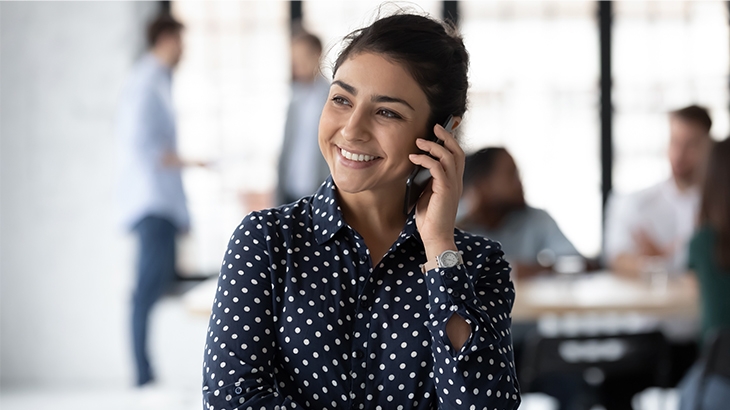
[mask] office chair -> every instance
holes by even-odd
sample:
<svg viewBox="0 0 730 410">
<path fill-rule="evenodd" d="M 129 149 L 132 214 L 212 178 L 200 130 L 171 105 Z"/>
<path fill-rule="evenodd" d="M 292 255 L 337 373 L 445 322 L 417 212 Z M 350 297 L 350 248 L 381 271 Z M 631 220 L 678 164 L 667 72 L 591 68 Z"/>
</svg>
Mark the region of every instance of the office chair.
<svg viewBox="0 0 730 410">
<path fill-rule="evenodd" d="M 579 401 L 578 408 L 588 408 L 598 403 L 611 410 L 613 403 L 621 402 L 625 404 L 614 404 L 613 408 L 630 408 L 631 395 L 651 385 L 665 387 L 668 382 L 670 361 L 669 356 L 669 346 L 661 331 L 652 331 L 644 333 L 629 334 L 565 336 L 545 337 L 534 331 L 526 340 L 523 364 L 518 375 L 518 380 L 524 392 L 530 392 L 543 381 L 547 380 L 565 391 L 559 393 L 567 397 L 558 397 L 564 409 L 569 401 L 574 404 Z M 622 386 L 618 395 L 614 392 L 609 394 L 609 385 L 629 378 L 640 379 L 646 386 L 636 383 L 631 384 L 632 393 Z"/>
</svg>

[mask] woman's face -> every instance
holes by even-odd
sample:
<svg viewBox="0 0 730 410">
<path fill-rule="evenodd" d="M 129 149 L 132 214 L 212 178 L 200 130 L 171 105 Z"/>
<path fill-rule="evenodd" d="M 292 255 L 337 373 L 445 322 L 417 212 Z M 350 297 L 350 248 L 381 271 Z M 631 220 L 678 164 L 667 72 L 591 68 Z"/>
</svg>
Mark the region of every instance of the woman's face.
<svg viewBox="0 0 730 410">
<path fill-rule="evenodd" d="M 415 165 L 408 158 L 409 154 L 419 152 L 414 141 L 419 137 L 425 136 L 430 109 L 426 96 L 418 84 L 402 66 L 373 53 L 361 53 L 351 57 L 341 64 L 331 86 L 328 100 L 323 109 L 319 125 L 319 144 L 338 189 L 348 193 L 356 193 L 370 190 L 394 194 L 405 189 L 405 180 Z"/>
</svg>

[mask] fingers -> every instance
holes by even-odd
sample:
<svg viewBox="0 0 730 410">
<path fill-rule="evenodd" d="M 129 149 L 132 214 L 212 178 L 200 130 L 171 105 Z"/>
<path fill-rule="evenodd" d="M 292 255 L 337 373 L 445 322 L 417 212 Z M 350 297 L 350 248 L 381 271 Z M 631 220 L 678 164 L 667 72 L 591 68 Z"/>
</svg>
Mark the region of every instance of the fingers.
<svg viewBox="0 0 730 410">
<path fill-rule="evenodd" d="M 416 145 L 422 150 L 428 153 L 432 156 L 438 161 L 446 168 L 452 167 L 454 163 L 455 159 L 453 154 L 446 148 L 435 142 L 419 138 L 416 141 Z"/>
<path fill-rule="evenodd" d="M 437 124 L 434 128 L 435 135 L 444 142 L 443 146 L 435 142 L 419 138 L 416 141 L 417 146 L 422 150 L 437 158 L 447 170 L 454 169 L 458 175 L 463 172 L 465 153 L 451 133 L 447 132 L 442 126 Z"/>
<path fill-rule="evenodd" d="M 414 164 L 419 165 L 429 170 L 434 178 L 438 180 L 442 180 L 446 179 L 446 173 L 445 168 L 442 163 L 438 160 L 427 155 L 423 154 L 410 154 L 409 158 Z"/>
<path fill-rule="evenodd" d="M 464 157 L 465 155 L 453 134 L 448 132 L 438 123 L 434 128 L 434 132 L 438 138 L 444 141 L 444 147 L 453 153 L 457 160 Z"/>
</svg>

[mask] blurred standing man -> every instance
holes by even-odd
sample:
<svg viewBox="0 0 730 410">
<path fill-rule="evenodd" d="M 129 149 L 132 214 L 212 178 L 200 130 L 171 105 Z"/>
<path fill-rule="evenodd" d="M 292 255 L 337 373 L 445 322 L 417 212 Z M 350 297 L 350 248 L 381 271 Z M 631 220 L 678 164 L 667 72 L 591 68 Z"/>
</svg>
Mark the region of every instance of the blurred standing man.
<svg viewBox="0 0 730 410">
<path fill-rule="evenodd" d="M 320 61 L 322 54 L 322 43 L 316 36 L 305 32 L 301 32 L 293 37 L 291 45 L 292 71 L 292 94 L 287 114 L 283 144 L 278 166 L 278 184 L 276 194 L 277 204 L 286 204 L 313 193 L 329 175 L 329 169 L 320 151 L 318 143 L 318 128 L 320 115 L 329 93 L 330 84 L 320 73 Z"/>
<path fill-rule="evenodd" d="M 706 108 L 694 105 L 670 112 L 670 140 L 668 154 L 672 175 L 671 179 L 636 193 L 623 197 L 612 198 L 609 204 L 606 225 L 605 257 L 610 268 L 620 274 L 637 275 L 649 268 L 653 261 L 659 261 L 669 272 L 682 272 L 687 270 L 687 244 L 694 230 L 699 207 L 699 186 L 703 167 L 711 141 L 709 134 L 712 122 Z"/>
<path fill-rule="evenodd" d="M 147 352 L 148 319 L 152 307 L 175 277 L 176 234 L 189 230 L 189 218 L 180 170 L 186 165 L 177 154 L 175 117 L 171 97 L 172 72 L 180 60 L 183 49 L 181 34 L 184 26 L 168 14 L 162 14 L 149 25 L 147 35 L 149 52 L 135 65 L 122 95 L 118 120 L 118 136 L 121 160 L 121 199 L 123 222 L 137 236 L 139 245 L 132 313 L 132 327 L 133 347 L 136 366 L 136 385 L 141 386 L 153 381 L 154 377 Z"/>
</svg>

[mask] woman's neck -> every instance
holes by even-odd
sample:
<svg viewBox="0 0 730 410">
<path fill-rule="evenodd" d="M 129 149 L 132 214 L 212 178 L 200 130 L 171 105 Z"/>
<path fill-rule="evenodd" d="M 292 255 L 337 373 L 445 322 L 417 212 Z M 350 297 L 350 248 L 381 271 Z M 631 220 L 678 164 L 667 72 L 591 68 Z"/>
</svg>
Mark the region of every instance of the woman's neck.
<svg viewBox="0 0 730 410">
<path fill-rule="evenodd" d="M 362 236 L 370 252 L 371 257 L 374 266 L 397 239 L 405 224 L 406 216 L 403 212 L 403 202 L 404 190 L 401 194 L 389 193 L 387 189 L 379 192 L 367 191 L 354 194 L 338 191 L 339 200 L 345 221 Z"/>
</svg>

